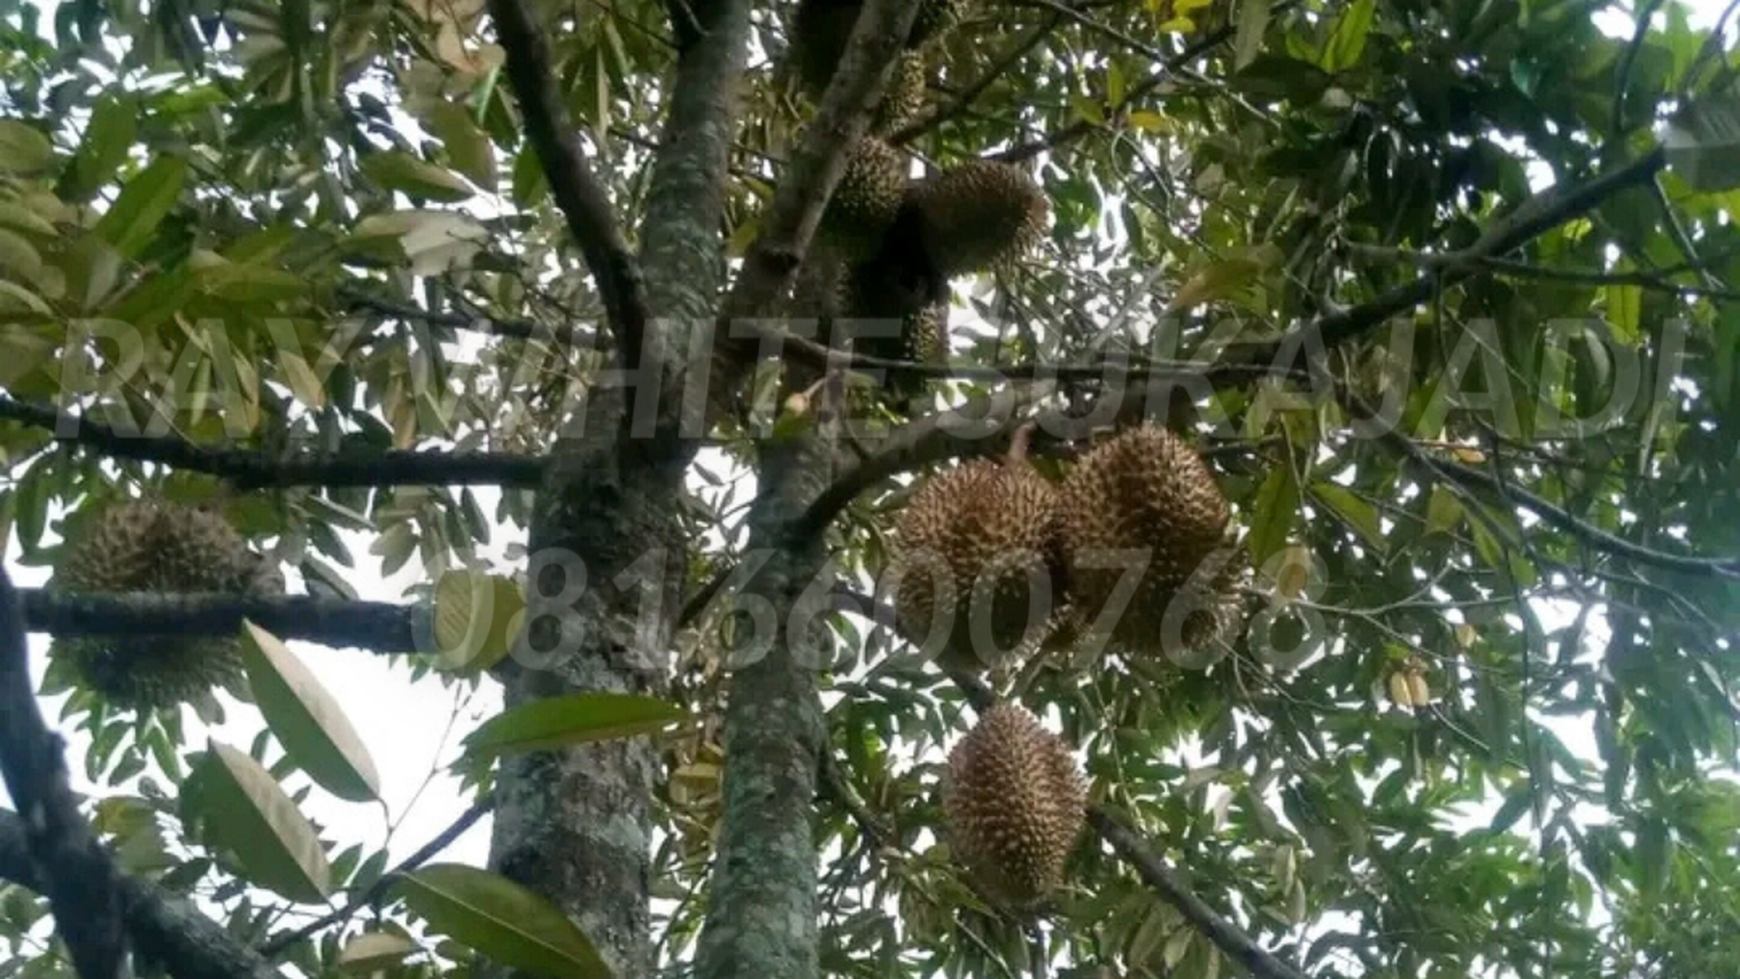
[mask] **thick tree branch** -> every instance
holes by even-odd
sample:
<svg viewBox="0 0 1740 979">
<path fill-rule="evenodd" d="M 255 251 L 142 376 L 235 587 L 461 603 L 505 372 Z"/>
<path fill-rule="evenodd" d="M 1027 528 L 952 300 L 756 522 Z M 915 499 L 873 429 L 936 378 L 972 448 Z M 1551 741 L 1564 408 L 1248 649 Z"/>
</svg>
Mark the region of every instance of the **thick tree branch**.
<svg viewBox="0 0 1740 979">
<path fill-rule="evenodd" d="M 0 775 L 20 815 L 29 863 L 36 871 L 57 926 L 81 979 L 127 979 L 131 974 L 116 869 L 80 814 L 70 784 L 64 756 L 64 742 L 48 728 L 38 707 L 29 673 L 24 608 L 6 570 L 0 566 Z"/>
<path fill-rule="evenodd" d="M 203 914 L 188 901 L 153 884 L 122 875 L 119 882 L 125 924 L 136 958 L 162 964 L 173 979 L 284 979 L 259 953 L 235 940 L 223 927 Z M 0 878 L 41 893 L 47 887 L 31 860 L 23 820 L 14 813 L 0 810 Z"/>
<path fill-rule="evenodd" d="M 639 378 L 643 386 L 657 379 L 658 396 L 636 398 L 626 419 L 627 448 L 639 450 L 648 411 L 656 415 L 655 441 L 645 448 L 655 462 L 688 457 L 698 445 L 693 440 L 679 448 L 676 440 L 684 434 L 696 434 L 684 411 L 706 407 L 687 398 L 688 379 L 705 380 L 708 360 L 693 357 L 697 347 L 713 341 L 727 267 L 720 228 L 724 218 L 726 180 L 740 106 L 740 90 L 747 63 L 751 0 L 671 0 L 669 14 L 680 43 L 670 108 L 654 159 L 641 238 L 649 304 L 659 318 L 649 329 L 647 356 L 653 367 Z M 691 359 L 699 359 L 694 374 L 689 373 Z"/>
<path fill-rule="evenodd" d="M 74 443 L 110 458 L 156 463 L 182 470 L 209 474 L 226 480 L 239 489 L 280 488 L 296 486 L 375 487 L 402 485 L 495 485 L 528 488 L 539 484 L 543 460 L 504 453 L 451 453 L 391 450 L 360 457 L 308 454 L 281 460 L 256 451 L 199 445 L 176 436 L 129 431 L 41 404 L 22 402 L 0 394 L 0 419 L 50 431 L 59 440 Z"/>
<path fill-rule="evenodd" d="M 622 235 L 608 197 L 589 166 L 577 130 L 569 119 L 551 65 L 548 45 L 525 0 L 490 0 L 489 9 L 506 56 L 506 72 L 521 109 L 527 138 L 539 159 L 553 196 L 591 270 L 618 345 L 621 363 L 630 370 L 639 365 L 648 316 L 640 270 Z"/>
<path fill-rule="evenodd" d="M 238 632 L 245 617 L 280 638 L 303 640 L 335 648 L 357 647 L 378 653 L 430 652 L 433 632 L 426 607 L 296 596 L 242 599 L 227 595 L 70 594 L 47 589 L 22 589 L 22 594 L 30 629 L 57 635 L 132 634 L 189 635 L 224 635 Z"/>
<path fill-rule="evenodd" d="M 880 98 L 917 14 L 920 0 L 866 0 L 846 47 L 844 56 L 779 184 L 764 216 L 761 231 L 748 251 L 724 308 L 725 325 L 770 315 L 802 261 L 827 203 L 847 164 L 850 150 L 865 133 L 871 111 Z M 714 339 L 707 391 L 710 415 L 720 415 L 728 408 L 732 393 L 754 361 L 755 344 L 728 335 Z"/>
</svg>

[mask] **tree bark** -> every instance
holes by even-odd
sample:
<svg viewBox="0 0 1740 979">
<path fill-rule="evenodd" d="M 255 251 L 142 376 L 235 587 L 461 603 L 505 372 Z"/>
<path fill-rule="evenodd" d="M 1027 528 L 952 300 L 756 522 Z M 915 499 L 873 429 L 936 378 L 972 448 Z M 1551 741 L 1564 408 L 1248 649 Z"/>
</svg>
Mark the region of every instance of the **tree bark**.
<svg viewBox="0 0 1740 979">
<path fill-rule="evenodd" d="M 734 666 L 724 727 L 723 813 L 707 915 L 698 946 L 698 979 L 752 976 L 773 979 L 812 979 L 819 974 L 817 935 L 817 876 L 813 805 L 818 754 L 827 734 L 814 676 L 830 646 L 819 621 L 806 625 L 832 592 L 824 575 L 826 555 L 821 534 L 793 540 L 788 530 L 826 483 L 827 460 L 814 440 L 763 450 L 760 493 L 750 515 L 752 561 L 767 558 L 745 588 L 746 609 L 769 608 L 777 619 L 770 648 L 756 658 L 756 635 L 737 643 L 737 653 L 753 661 Z"/>
<path fill-rule="evenodd" d="M 583 435 L 559 440 L 530 531 L 531 576 L 524 638 L 498 670 L 508 709 L 538 698 L 585 692 L 664 694 L 674 616 L 680 605 L 686 543 L 678 523 L 682 469 L 637 463 L 617 444 L 625 400 L 614 390 L 593 397 L 584 410 Z M 653 969 L 650 936 L 650 796 L 658 756 L 648 737 L 643 736 L 549 752 L 504 757 L 497 783 L 498 806 L 491 843 L 491 866 L 545 896 L 575 919 L 619 977 L 648 976 Z"/>
</svg>

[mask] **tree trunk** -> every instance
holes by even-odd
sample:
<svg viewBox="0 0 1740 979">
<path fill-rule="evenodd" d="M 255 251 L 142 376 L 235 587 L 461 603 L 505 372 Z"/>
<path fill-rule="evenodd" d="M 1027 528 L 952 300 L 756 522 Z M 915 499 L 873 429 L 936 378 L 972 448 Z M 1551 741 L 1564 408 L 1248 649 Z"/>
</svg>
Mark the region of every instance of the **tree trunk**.
<svg viewBox="0 0 1740 979">
<path fill-rule="evenodd" d="M 813 808 L 817 758 L 825 739 L 825 726 L 814 674 L 830 644 L 820 628 L 807 628 L 818 595 L 826 598 L 825 549 L 820 534 L 793 541 L 787 531 L 822 488 L 828 473 L 825 457 L 813 439 L 762 451 L 761 491 L 750 515 L 750 560 L 767 558 L 745 589 L 747 610 L 770 607 L 777 619 L 776 634 L 763 656 L 733 669 L 725 722 L 725 760 L 722 821 L 706 919 L 698 947 L 697 975 L 702 979 L 751 976 L 763 979 L 812 979 L 819 974 L 817 951 L 817 874 Z M 751 657 L 758 637 L 750 636 L 737 650 Z"/>
<path fill-rule="evenodd" d="M 531 573 L 524 640 L 499 670 L 509 708 L 537 698 L 600 691 L 661 695 L 665 688 L 674 617 L 680 605 L 685 546 L 679 523 L 680 475 L 636 461 L 618 442 L 624 399 L 613 393 L 596 396 L 586 408 L 583 437 L 559 440 L 549 476 L 536 507 L 530 535 Z M 547 897 L 572 916 L 621 978 L 647 976 L 652 970 L 648 889 L 651 857 L 649 803 L 658 755 L 645 735 L 560 751 L 508 756 L 501 761 L 490 865 Z M 585 575 L 580 583 L 563 572 L 576 567 Z"/>
</svg>

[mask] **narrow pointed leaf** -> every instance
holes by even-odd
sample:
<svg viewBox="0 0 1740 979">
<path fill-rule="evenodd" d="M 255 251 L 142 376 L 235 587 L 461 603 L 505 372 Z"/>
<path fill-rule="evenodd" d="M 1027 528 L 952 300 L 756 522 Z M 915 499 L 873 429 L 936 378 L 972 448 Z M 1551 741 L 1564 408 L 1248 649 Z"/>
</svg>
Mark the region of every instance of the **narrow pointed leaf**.
<svg viewBox="0 0 1740 979">
<path fill-rule="evenodd" d="M 562 912 L 540 896 L 497 873 L 458 864 L 434 864 L 403 875 L 394 889 L 412 910 L 423 917 L 435 931 L 465 945 L 500 964 L 556 979 L 605 979 L 613 974 L 599 957 L 590 940 Z"/>
<path fill-rule="evenodd" d="M 342 799 L 365 802 L 379 797 L 379 776 L 368 750 L 337 702 L 285 643 L 253 623 L 244 621 L 242 646 L 249 684 L 258 708 L 289 755 L 320 785 Z"/>
<path fill-rule="evenodd" d="M 477 756 L 546 749 L 567 745 L 629 736 L 657 730 L 686 715 L 679 708 L 658 699 L 627 694 L 591 693 L 537 700 L 506 711 L 483 724 L 466 739 L 467 750 Z"/>
<path fill-rule="evenodd" d="M 296 902 L 320 902 L 330 895 L 332 871 L 313 827 L 264 767 L 244 752 L 210 740 L 200 783 L 207 836 L 234 852 L 250 880 Z"/>
</svg>

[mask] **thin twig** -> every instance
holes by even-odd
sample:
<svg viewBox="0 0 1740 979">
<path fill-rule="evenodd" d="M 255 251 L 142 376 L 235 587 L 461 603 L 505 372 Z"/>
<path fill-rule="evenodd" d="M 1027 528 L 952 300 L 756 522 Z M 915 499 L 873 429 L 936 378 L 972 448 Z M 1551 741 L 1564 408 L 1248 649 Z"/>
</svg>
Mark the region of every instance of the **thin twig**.
<svg viewBox="0 0 1740 979">
<path fill-rule="evenodd" d="M 443 831 L 342 906 L 292 932 L 285 933 L 261 945 L 260 952 L 269 959 L 277 957 L 296 943 L 305 940 L 325 928 L 348 919 L 363 907 L 377 902 L 397 876 L 417 868 L 442 852 L 494 808 L 494 796 L 486 796 L 472 804 Z"/>
</svg>

